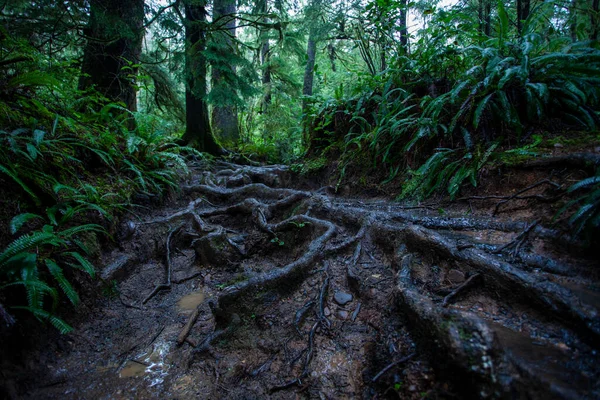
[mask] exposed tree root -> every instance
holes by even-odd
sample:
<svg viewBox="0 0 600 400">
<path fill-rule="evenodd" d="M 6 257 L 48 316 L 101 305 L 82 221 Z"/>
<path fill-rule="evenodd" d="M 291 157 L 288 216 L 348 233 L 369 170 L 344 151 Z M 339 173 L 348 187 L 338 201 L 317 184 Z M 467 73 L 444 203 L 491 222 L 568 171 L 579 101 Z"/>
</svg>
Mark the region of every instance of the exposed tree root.
<svg viewBox="0 0 600 400">
<path fill-rule="evenodd" d="M 442 302 L 442 307 L 446 307 L 460 294 L 465 292 L 468 288 L 472 287 L 474 283 L 477 279 L 481 278 L 480 274 L 476 273 L 468 278 L 466 281 L 455 289 L 444 298 Z"/>
<path fill-rule="evenodd" d="M 389 364 L 385 367 L 371 379 L 372 384 L 378 380 L 378 379 L 391 369 L 409 360 L 415 356 L 415 352 L 410 354 L 404 357 Z"/>
<path fill-rule="evenodd" d="M 310 391 L 317 379 L 310 371 L 324 361 L 319 357 L 324 342 L 345 324 L 352 327 L 360 322 L 380 336 L 387 330 L 384 322 L 369 319 L 385 306 L 371 303 L 378 290 L 388 287 L 413 340 L 420 345 L 417 352 L 390 350 L 388 356 L 398 361 L 377 362 L 362 385 L 385 386 L 392 377 L 387 372 L 415 357 L 430 359 L 438 372 L 458 385 L 456 390 L 467 397 L 510 397 L 512 393 L 524 393 L 531 398 L 550 396 L 574 398 L 584 392 L 566 380 L 549 377 L 529 351 L 534 351 L 534 337 L 520 332 L 513 318 L 499 313 L 492 317 L 478 304 L 482 302 L 505 302 L 535 314 L 534 329 L 563 329 L 577 333 L 569 345 L 583 349 L 596 344 L 600 338 L 600 322 L 597 305 L 581 295 L 578 286 L 586 282 L 579 269 L 545 255 L 534 253 L 534 243 L 553 241 L 577 245 L 577 240 L 539 223 L 481 218 L 445 217 L 403 206 L 334 199 L 326 190 L 319 193 L 276 187 L 289 180 L 289 172 L 283 168 L 244 167 L 222 162 L 215 169 L 184 189 L 187 196 L 201 196 L 168 216 L 143 222 L 137 226 L 160 226 L 179 222 L 179 227 L 169 232 L 166 243 L 167 277 L 143 302 L 171 285 L 171 246 L 176 232 L 185 229 L 178 239 L 187 238 L 195 252 L 196 262 L 234 280 L 221 279 L 217 290 L 192 312 L 176 339 L 181 350 L 189 352 L 188 367 L 195 368 L 202 354 L 228 338 L 243 334 L 250 313 L 258 322 L 260 310 L 265 307 L 264 293 L 294 293 L 294 305 L 288 316 L 279 349 L 270 347 L 268 358 L 263 354 L 253 370 L 245 367 L 243 376 L 255 379 L 268 375 L 268 367 L 278 363 L 279 354 L 284 354 L 292 370 L 265 385 L 270 394 L 293 388 Z M 508 201 L 526 198 L 523 193 L 543 185 L 557 186 L 554 182 L 543 180 L 510 196 L 498 197 L 497 209 Z M 548 343 L 542 347 L 552 358 L 551 367 L 560 370 L 565 357 Z M 491 244 L 481 238 L 480 232 L 493 232 L 505 239 Z M 591 365 L 589 353 L 581 350 L 576 361 Z M 329 291 L 344 289 L 343 296 L 328 298 Z M 393 283 L 391 268 L 398 269 L 398 283 Z M 262 257 L 279 253 L 283 263 L 277 257 L 264 262 Z M 581 378 L 573 367 L 565 367 L 568 374 Z M 343 348 L 343 338 L 335 338 L 336 346 Z M 315 271 L 326 272 L 321 282 Z M 199 315 L 210 315 L 199 324 Z"/>
<path fill-rule="evenodd" d="M 165 283 L 156 285 L 153 291 L 143 300 L 142 304 L 145 304 L 152 298 L 160 291 L 165 290 L 170 290 L 172 282 L 171 277 L 172 268 L 171 267 L 171 240 L 174 234 L 178 232 L 184 226 L 181 223 L 178 227 L 170 231 L 167 237 L 166 244 L 166 260 L 165 264 L 166 270 L 166 279 Z"/>
</svg>

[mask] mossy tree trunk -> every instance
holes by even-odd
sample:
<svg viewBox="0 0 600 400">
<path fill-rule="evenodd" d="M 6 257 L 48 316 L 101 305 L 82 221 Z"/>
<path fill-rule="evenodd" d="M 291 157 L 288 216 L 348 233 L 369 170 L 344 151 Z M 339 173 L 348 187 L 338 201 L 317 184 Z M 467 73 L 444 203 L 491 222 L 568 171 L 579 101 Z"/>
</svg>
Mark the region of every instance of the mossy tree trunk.
<svg viewBox="0 0 600 400">
<path fill-rule="evenodd" d="M 84 32 L 87 37 L 87 44 L 85 48 L 79 85 L 80 91 L 93 87 L 110 101 L 124 103 L 126 109 L 130 111 L 137 111 L 137 98 L 136 81 L 144 31 L 144 0 L 90 0 L 90 15 L 88 24 Z M 130 128 L 136 127 L 134 120 L 130 119 Z"/>
<path fill-rule="evenodd" d="M 218 24 L 220 30 L 214 34 L 219 43 L 223 60 L 227 59 L 228 51 L 235 51 L 234 44 L 234 40 L 236 33 L 235 24 L 236 0 L 214 0 L 213 7 L 213 21 Z M 216 134 L 225 142 L 235 144 L 239 139 L 239 131 L 237 109 L 235 105 L 231 104 L 215 104 L 212 110 L 212 126 Z M 225 73 L 230 73 L 235 74 L 235 67 L 226 62 L 221 62 L 212 66 L 211 72 L 212 86 L 214 88 L 220 85 L 225 86 L 225 92 L 231 92 L 231 98 L 236 96 L 235 89 L 226 86 L 226 82 L 223 82 Z"/>
<path fill-rule="evenodd" d="M 220 154 L 222 150 L 215 140 L 210 127 L 208 107 L 206 102 L 207 88 L 207 61 L 203 54 L 206 47 L 206 34 L 205 29 L 207 12 L 206 11 L 206 0 L 186 0 L 185 5 L 186 71 L 186 130 L 182 138 L 184 143 L 211 154 Z"/>
</svg>

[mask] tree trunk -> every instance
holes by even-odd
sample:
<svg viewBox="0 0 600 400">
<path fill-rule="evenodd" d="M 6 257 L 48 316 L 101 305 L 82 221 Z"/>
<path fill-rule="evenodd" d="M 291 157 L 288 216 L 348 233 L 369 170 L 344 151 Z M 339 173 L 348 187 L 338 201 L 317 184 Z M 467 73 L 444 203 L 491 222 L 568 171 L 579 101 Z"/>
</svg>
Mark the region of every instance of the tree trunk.
<svg viewBox="0 0 600 400">
<path fill-rule="evenodd" d="M 137 65 L 141 54 L 143 36 L 144 0 L 90 0 L 90 17 L 88 25 L 84 31 L 88 39 L 84 54 L 82 68 L 82 74 L 79 81 L 79 89 L 83 90 L 94 87 L 111 102 L 122 102 L 129 111 L 137 111 L 136 90 Z M 130 128 L 135 128 L 135 122 L 131 118 Z"/>
<path fill-rule="evenodd" d="M 407 0 L 401 0 L 400 17 L 400 42 L 405 54 L 408 50 L 408 42 L 407 23 L 408 7 Z"/>
<path fill-rule="evenodd" d="M 520 36 L 522 33 L 522 14 L 523 4 L 523 0 L 518 0 L 516 1 L 517 21 L 517 31 Z"/>
<path fill-rule="evenodd" d="M 207 14 L 205 1 L 188 0 L 185 6 L 186 70 L 186 130 L 182 138 L 184 143 L 211 154 L 220 154 L 222 150 L 213 137 L 210 126 L 208 108 L 205 100 L 207 92 L 207 61 L 202 53 L 206 46 L 206 35 L 204 29 Z"/>
<path fill-rule="evenodd" d="M 491 0 L 484 0 L 485 4 L 484 11 L 484 34 L 489 37 L 491 33 Z"/>
<path fill-rule="evenodd" d="M 314 71 L 316 55 L 316 43 L 313 30 L 310 31 L 307 47 L 307 63 L 305 69 L 303 85 L 303 92 L 302 92 L 304 96 L 312 96 L 313 92 Z M 303 101 L 303 108 L 307 107 L 306 106 L 306 100 Z"/>
<path fill-rule="evenodd" d="M 591 20 L 591 29 L 590 40 L 598 40 L 599 36 L 600 24 L 600 20 L 599 16 L 600 10 L 600 0 L 593 0 L 592 5 L 592 11 L 590 16 Z"/>
<path fill-rule="evenodd" d="M 517 0 L 516 7 L 517 5 L 517 29 L 520 36 L 523 32 L 522 33 L 523 26 L 523 22 L 528 18 L 530 11 L 530 0 Z"/>
<path fill-rule="evenodd" d="M 271 103 L 271 73 L 269 65 L 270 44 L 267 38 L 263 43 L 261 47 L 260 54 L 260 61 L 263 68 L 262 77 L 262 82 L 264 93 L 262 109 L 265 113 Z"/>
<path fill-rule="evenodd" d="M 266 112 L 271 103 L 272 96 L 271 95 L 271 70 L 269 65 L 270 51 L 270 47 L 268 35 L 262 38 L 262 43 L 260 47 L 260 61 L 262 68 L 262 82 L 264 94 L 262 105 L 262 111 Z M 268 13 L 268 0 L 262 0 L 260 4 L 260 12 L 264 14 Z M 263 22 L 267 23 L 269 18 L 264 18 Z M 260 35 L 266 35 L 263 31 Z"/>
<path fill-rule="evenodd" d="M 569 10 L 570 18 L 570 27 L 569 27 L 571 38 L 573 42 L 577 41 L 577 0 L 572 0 L 570 6 Z"/>
<path fill-rule="evenodd" d="M 236 143 L 239 139 L 239 131 L 237 110 L 235 106 L 231 104 L 225 104 L 223 105 L 214 105 L 212 112 L 212 126 L 216 134 L 225 141 L 229 143 Z M 234 51 L 233 44 L 233 39 L 236 33 L 235 27 L 236 23 L 234 16 L 236 12 L 236 4 L 235 0 L 214 0 L 213 7 L 213 22 L 220 19 L 224 22 L 223 26 L 219 25 L 223 30 L 214 34 L 222 36 L 220 41 L 223 49 Z M 235 67 L 222 62 L 217 66 L 213 65 L 211 72 L 212 76 L 212 88 L 218 86 L 222 80 L 222 68 L 226 68 L 235 74 Z M 228 87 L 229 92 L 234 90 Z M 228 54 L 223 54 L 225 59 Z M 231 94 L 235 97 L 235 92 Z"/>
</svg>

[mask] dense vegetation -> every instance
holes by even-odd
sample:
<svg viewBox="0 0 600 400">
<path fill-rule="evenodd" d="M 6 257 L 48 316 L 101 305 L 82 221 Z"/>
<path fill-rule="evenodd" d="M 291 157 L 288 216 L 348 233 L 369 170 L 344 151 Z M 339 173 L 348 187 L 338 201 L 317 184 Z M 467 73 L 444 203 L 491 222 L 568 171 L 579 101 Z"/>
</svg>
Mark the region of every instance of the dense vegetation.
<svg viewBox="0 0 600 400">
<path fill-rule="evenodd" d="M 535 146 L 557 136 L 598 138 L 600 98 L 599 0 L 493 2 L 489 0 L 462 1 L 450 4 L 434 1 L 381 0 L 324 3 L 320 0 L 301 2 L 175 0 L 171 3 L 136 0 L 94 0 L 56 1 L 5 1 L 0 10 L 0 179 L 3 189 L 0 267 L 0 323 L 13 324 L 13 313 L 23 308 L 65 332 L 71 328 L 53 313 L 63 297 L 73 304 L 80 302 L 72 281 L 82 279 L 78 271 L 94 276 L 89 256 L 97 256 L 99 240 L 112 240 L 116 218 L 135 204 L 176 190 L 181 176 L 187 173 L 186 157 L 209 158 L 233 151 L 261 161 L 298 162 L 300 171 L 319 169 L 335 160 L 340 183 L 349 168 L 378 172 L 383 182 L 404 182 L 396 196 L 420 200 L 444 190 L 453 199 L 466 183 L 475 186 L 483 166 L 518 156 L 535 157 Z M 600 228 L 600 170 L 568 189 L 578 195 L 565 206 L 576 233 Z"/>
</svg>

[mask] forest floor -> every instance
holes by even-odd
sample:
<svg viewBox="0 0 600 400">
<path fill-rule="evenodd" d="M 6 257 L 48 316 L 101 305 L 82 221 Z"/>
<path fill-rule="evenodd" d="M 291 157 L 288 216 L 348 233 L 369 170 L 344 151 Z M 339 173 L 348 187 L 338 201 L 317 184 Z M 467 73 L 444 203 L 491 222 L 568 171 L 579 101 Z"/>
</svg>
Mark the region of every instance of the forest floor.
<svg viewBox="0 0 600 400">
<path fill-rule="evenodd" d="M 149 210 L 122 223 L 119 248 L 104 252 L 96 264 L 104 266 L 101 275 L 106 282 L 116 282 L 110 291 L 76 310 L 68 321 L 76 326 L 74 332 L 52 341 L 23 363 L 26 367 L 12 393 L 23 398 L 170 398 L 175 399 L 336 398 L 600 398 L 600 315 L 599 259 L 584 254 L 577 240 L 552 228 L 552 215 L 544 201 L 565 178 L 531 171 L 510 181 L 493 180 L 474 195 L 448 205 L 405 205 L 383 197 L 337 196 L 330 187 L 315 188 L 282 166 L 249 167 L 219 162 L 211 166 L 198 164 L 179 197 L 160 209 Z"/>
</svg>

